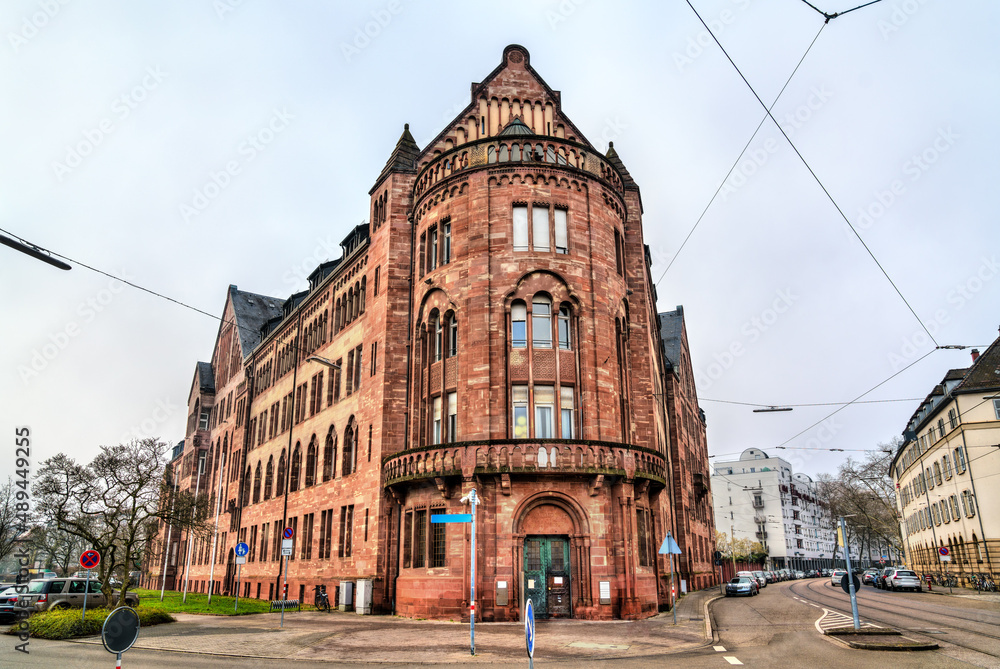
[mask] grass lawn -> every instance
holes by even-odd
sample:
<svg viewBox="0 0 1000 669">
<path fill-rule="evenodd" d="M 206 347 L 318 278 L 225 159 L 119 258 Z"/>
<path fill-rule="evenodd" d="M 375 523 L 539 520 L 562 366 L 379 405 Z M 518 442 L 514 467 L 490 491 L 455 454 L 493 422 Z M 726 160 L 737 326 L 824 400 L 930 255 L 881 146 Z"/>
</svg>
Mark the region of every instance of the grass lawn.
<svg viewBox="0 0 1000 669">
<path fill-rule="evenodd" d="M 170 613 L 185 613 L 215 615 L 242 615 L 264 613 L 270 613 L 270 601 L 240 597 L 238 607 L 238 612 L 234 610 L 235 598 L 213 594 L 211 605 L 208 604 L 208 594 L 188 592 L 186 603 L 182 601 L 184 593 L 175 591 L 165 591 L 162 603 L 160 601 L 160 590 L 136 589 L 142 603 L 154 605 Z M 314 610 L 314 606 L 304 603 L 301 610 Z"/>
</svg>

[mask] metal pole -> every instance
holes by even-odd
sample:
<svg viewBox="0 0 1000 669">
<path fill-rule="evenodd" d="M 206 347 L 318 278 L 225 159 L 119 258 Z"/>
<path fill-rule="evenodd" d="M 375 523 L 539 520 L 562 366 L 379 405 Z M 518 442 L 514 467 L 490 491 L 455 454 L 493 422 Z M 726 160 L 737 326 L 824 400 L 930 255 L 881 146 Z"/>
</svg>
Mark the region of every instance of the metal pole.
<svg viewBox="0 0 1000 669">
<path fill-rule="evenodd" d="M 87 569 L 86 574 L 86 579 L 84 596 L 83 603 L 83 608 L 81 620 L 85 621 L 86 606 L 87 602 L 87 597 L 89 589 L 90 571 L 91 570 Z"/>
<path fill-rule="evenodd" d="M 287 600 L 287 572 L 288 556 L 281 556 L 284 562 L 283 567 L 284 581 L 282 591 L 282 597 L 281 616 L 280 627 L 283 628 L 283 623 L 285 608 Z"/>
<path fill-rule="evenodd" d="M 184 580 L 184 591 L 182 600 L 185 604 L 188 591 L 188 579 L 189 569 L 193 548 L 193 542 L 191 536 L 193 530 L 189 527 L 188 532 L 187 548 L 185 561 Z M 197 466 L 196 491 L 194 501 L 196 506 L 200 490 L 200 480 L 203 474 L 204 458 L 198 453 Z M 194 520 L 195 509 L 192 509 L 191 520 Z"/>
<path fill-rule="evenodd" d="M 116 669 L 121 669 L 121 662 L 122 654 L 121 652 L 117 653 Z"/>
<path fill-rule="evenodd" d="M 238 573 L 237 576 L 237 580 L 236 595 L 234 607 L 234 613 L 238 611 L 238 602 L 239 598 L 240 586 L 241 575 L 242 563 L 237 568 Z"/>
<path fill-rule="evenodd" d="M 161 592 L 160 601 L 162 602 L 164 598 L 165 582 L 166 572 L 170 557 L 170 544 L 172 528 L 172 523 L 173 522 L 169 522 L 164 559 L 161 582 Z M 170 520 L 172 521 L 173 515 L 174 504 L 176 497 L 176 493 L 178 469 L 174 468 L 174 479 L 172 489 Z"/>
<path fill-rule="evenodd" d="M 475 605 L 476 569 L 476 507 L 478 500 L 475 487 L 470 494 L 470 499 L 472 511 L 471 535 L 471 584 L 470 588 L 471 594 L 470 627 L 470 637 L 471 655 L 475 655 Z"/>
<path fill-rule="evenodd" d="M 673 624 L 676 625 L 676 597 L 675 593 L 677 588 L 674 571 L 673 553 L 669 553 L 669 564 L 671 572 L 671 606 L 673 614 Z"/>
<path fill-rule="evenodd" d="M 215 523 L 213 531 L 213 535 L 211 551 L 208 596 L 208 604 L 211 604 L 214 587 L 214 569 L 217 558 L 216 554 L 218 539 L 218 525 L 221 508 L 223 473 L 226 457 L 220 457 L 219 468 L 219 479 L 217 487 L 216 504 Z"/>
<path fill-rule="evenodd" d="M 844 542 L 844 551 L 852 610 L 854 629 L 859 630 L 860 624 L 855 590 L 848 543 L 845 518 L 841 517 L 840 520 L 841 532 Z"/>
</svg>

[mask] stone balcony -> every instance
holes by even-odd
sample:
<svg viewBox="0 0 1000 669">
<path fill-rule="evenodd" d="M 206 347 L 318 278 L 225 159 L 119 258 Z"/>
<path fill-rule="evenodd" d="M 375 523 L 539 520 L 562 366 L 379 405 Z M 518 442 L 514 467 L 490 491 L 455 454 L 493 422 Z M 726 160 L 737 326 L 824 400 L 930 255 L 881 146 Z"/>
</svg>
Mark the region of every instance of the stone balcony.
<svg viewBox="0 0 1000 669">
<path fill-rule="evenodd" d="M 467 478 L 477 475 L 504 474 L 607 476 L 619 476 L 628 479 L 646 479 L 661 486 L 666 486 L 667 465 L 664 455 L 647 448 L 612 442 L 573 440 L 492 440 L 444 444 L 406 450 L 383 459 L 383 485 L 388 486 L 413 480 L 442 478 L 460 476 Z"/>
</svg>

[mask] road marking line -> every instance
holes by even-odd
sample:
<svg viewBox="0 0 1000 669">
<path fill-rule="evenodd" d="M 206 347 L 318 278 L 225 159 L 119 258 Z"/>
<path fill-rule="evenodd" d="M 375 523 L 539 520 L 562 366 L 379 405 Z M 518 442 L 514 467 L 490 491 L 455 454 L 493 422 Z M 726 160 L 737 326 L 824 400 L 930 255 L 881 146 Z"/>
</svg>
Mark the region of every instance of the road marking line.
<svg viewBox="0 0 1000 669">
<path fill-rule="evenodd" d="M 733 656 L 724 656 L 724 659 L 731 665 L 742 665 L 743 663 Z"/>
<path fill-rule="evenodd" d="M 725 652 L 726 650 L 726 648 L 722 646 L 713 646 L 714 650 L 717 652 Z"/>
</svg>

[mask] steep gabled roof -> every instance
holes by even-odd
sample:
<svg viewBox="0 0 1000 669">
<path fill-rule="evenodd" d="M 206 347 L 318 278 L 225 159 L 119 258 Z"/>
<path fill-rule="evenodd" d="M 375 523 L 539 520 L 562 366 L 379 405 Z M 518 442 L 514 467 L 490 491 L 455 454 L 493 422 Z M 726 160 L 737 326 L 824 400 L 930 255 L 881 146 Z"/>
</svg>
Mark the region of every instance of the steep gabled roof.
<svg viewBox="0 0 1000 669">
<path fill-rule="evenodd" d="M 971 393 L 996 390 L 1000 390 L 1000 338 L 997 338 L 978 358 L 967 371 L 963 380 L 955 389 L 954 393 Z"/>
<path fill-rule="evenodd" d="M 619 172 L 622 178 L 625 188 L 631 190 L 639 190 L 637 185 L 624 165 L 614 147 L 613 141 L 610 141 L 606 157 Z"/>
<path fill-rule="evenodd" d="M 682 344 L 682 337 L 684 324 L 683 317 L 683 307 L 678 305 L 675 311 L 659 313 L 661 341 L 665 357 L 673 370 L 680 365 L 680 360 Z"/>
<path fill-rule="evenodd" d="M 215 394 L 215 384 L 213 368 L 211 362 L 204 362 L 198 361 L 196 368 L 196 375 L 200 391 Z"/>
<path fill-rule="evenodd" d="M 241 354 L 244 359 L 249 355 L 261 340 L 260 335 L 261 326 L 270 319 L 281 315 L 284 300 L 267 296 L 239 290 L 236 285 L 230 285 L 230 294 L 241 346 Z"/>
</svg>

